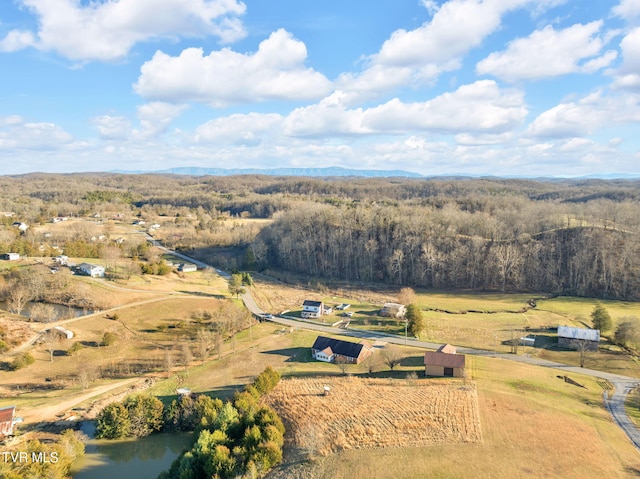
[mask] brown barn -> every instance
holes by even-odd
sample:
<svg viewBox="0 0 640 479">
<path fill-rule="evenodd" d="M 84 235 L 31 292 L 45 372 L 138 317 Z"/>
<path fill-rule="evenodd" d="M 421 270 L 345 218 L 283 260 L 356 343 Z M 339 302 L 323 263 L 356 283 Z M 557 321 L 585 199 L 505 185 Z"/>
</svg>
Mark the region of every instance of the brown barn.
<svg viewBox="0 0 640 479">
<path fill-rule="evenodd" d="M 0 438 L 13 435 L 13 430 L 15 410 L 15 406 L 0 408 Z"/>
<path fill-rule="evenodd" d="M 425 376 L 464 377 L 465 365 L 465 355 L 457 354 L 455 347 L 447 344 L 442 346 L 436 352 L 426 352 L 424 357 L 425 371 Z"/>
</svg>

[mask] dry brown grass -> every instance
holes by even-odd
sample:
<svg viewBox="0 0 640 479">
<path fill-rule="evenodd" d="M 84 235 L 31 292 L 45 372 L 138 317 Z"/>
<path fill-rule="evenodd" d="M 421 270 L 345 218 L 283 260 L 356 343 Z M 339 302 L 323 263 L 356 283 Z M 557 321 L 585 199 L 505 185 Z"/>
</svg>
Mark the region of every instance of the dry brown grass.
<svg viewBox="0 0 640 479">
<path fill-rule="evenodd" d="M 305 299 L 321 301 L 338 304 L 342 302 L 359 303 L 367 303 L 382 306 L 385 302 L 396 301 L 397 291 L 385 290 L 378 291 L 346 288 L 326 288 L 320 291 L 314 287 L 306 288 L 299 286 L 294 286 L 265 280 L 256 275 L 254 279 L 255 285 L 252 289 L 252 294 L 257 303 L 263 310 L 277 312 L 294 309 L 300 309 Z"/>
<path fill-rule="evenodd" d="M 269 403 L 281 414 L 293 436 L 289 438 L 298 447 L 305 449 L 313 448 L 322 454 L 350 449 L 418 446 L 477 442 L 481 440 L 479 413 L 475 381 L 466 380 L 388 379 L 379 379 L 348 377 L 318 377 L 283 380 L 268 398 Z M 323 385 L 330 385 L 331 393 L 325 396 L 323 392 Z M 310 445 L 311 436 L 316 443 Z"/>
</svg>

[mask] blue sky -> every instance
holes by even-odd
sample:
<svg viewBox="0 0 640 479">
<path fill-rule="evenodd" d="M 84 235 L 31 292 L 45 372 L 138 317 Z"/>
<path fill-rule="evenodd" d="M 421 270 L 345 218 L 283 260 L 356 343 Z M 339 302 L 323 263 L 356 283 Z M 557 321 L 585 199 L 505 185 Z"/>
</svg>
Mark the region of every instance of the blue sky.
<svg viewBox="0 0 640 479">
<path fill-rule="evenodd" d="M 339 166 L 368 169 L 402 169 L 428 175 L 455 174 L 518 176 L 571 176 L 640 173 L 640 0 L 425 0 L 301 2 L 294 0 L 4 0 L 0 6 L 0 174 L 126 170 L 155 170 L 181 166 L 234 168 Z"/>
</svg>

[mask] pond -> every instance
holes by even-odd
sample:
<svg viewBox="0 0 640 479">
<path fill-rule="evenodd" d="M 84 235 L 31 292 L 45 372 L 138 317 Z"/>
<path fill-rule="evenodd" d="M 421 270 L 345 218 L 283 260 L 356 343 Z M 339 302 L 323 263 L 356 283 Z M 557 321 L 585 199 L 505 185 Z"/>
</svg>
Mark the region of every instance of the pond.
<svg viewBox="0 0 640 479">
<path fill-rule="evenodd" d="M 192 433 L 161 433 L 138 439 L 114 440 L 99 440 L 91 439 L 87 442 L 85 455 L 73 464 L 70 476 L 74 479 L 110 479 L 119 478 L 156 479 L 161 472 L 168 470 L 172 463 L 185 449 L 191 445 Z"/>
<path fill-rule="evenodd" d="M 83 316 L 91 313 L 94 311 L 81 308 L 74 307 L 57 304 L 48 303 L 46 304 L 51 304 L 56 312 L 57 316 L 56 320 L 68 319 Z M 21 313 L 22 316 L 29 317 L 31 308 L 37 303 L 32 302 L 28 302 Z M 8 311 L 8 307 L 5 301 L 0 301 L 0 309 L 3 310 Z"/>
</svg>

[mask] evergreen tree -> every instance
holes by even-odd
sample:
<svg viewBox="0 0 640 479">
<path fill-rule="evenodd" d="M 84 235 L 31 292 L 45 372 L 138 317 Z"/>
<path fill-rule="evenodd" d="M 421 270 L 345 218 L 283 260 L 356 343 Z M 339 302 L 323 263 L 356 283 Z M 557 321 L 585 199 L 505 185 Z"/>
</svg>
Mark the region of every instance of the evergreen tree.
<svg viewBox="0 0 640 479">
<path fill-rule="evenodd" d="M 407 327 L 410 334 L 415 337 L 419 336 L 420 332 L 425 328 L 425 324 L 422 312 L 416 304 L 412 303 L 407 306 L 407 309 L 405 315 L 405 319 L 408 323 Z"/>
<path fill-rule="evenodd" d="M 612 320 L 607 310 L 598 302 L 591 313 L 593 328 L 599 330 L 603 333 L 611 329 L 612 325 Z"/>
</svg>

